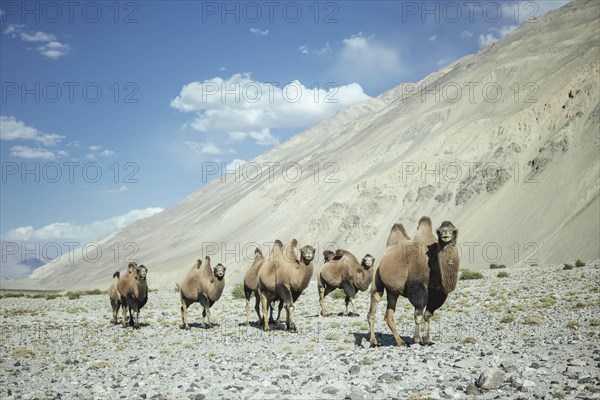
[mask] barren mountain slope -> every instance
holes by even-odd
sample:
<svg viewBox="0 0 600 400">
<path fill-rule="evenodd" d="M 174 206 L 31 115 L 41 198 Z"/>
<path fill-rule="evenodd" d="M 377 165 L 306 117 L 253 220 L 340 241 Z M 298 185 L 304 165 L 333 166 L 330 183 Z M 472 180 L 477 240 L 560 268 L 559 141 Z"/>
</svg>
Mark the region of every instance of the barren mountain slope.
<svg viewBox="0 0 600 400">
<path fill-rule="evenodd" d="M 533 21 L 529 21 L 497 43 L 460 60 L 415 84 L 404 84 L 366 102 L 352 106 L 263 154 L 222 181 L 215 178 L 174 206 L 100 241 L 102 255 L 95 263 L 84 260 L 80 250 L 34 271 L 28 280 L 2 284 L 46 288 L 103 288 L 109 285 L 112 271 L 122 269 L 125 243 L 134 242 L 140 247 L 133 257 L 148 266 L 151 287 L 173 287 L 196 260 L 207 254 L 227 266 L 227 284 L 239 282 L 250 262 L 256 243 L 264 247 L 278 238 L 286 242 L 295 236 L 302 244 L 311 242 L 320 254 L 328 242 L 363 255 L 366 251 L 380 258 L 391 224 L 400 220 L 413 235 L 420 215 L 429 215 L 436 225 L 449 218 L 459 228 L 464 267 L 480 268 L 492 262 L 537 264 L 600 257 L 599 149 L 600 3 L 593 1 L 576 1 Z M 122 250 L 117 264 L 112 247 L 117 242 Z M 261 176 L 255 177 L 256 166 L 263 167 Z"/>
</svg>

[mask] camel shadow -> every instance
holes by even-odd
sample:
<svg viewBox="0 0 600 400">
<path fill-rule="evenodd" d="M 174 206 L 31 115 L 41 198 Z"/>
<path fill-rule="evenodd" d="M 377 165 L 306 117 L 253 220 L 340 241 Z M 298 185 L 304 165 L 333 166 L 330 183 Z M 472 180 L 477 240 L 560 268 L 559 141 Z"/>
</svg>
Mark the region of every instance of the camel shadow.
<svg viewBox="0 0 600 400">
<path fill-rule="evenodd" d="M 256 329 L 260 331 L 263 331 L 263 325 L 262 321 L 250 321 L 248 325 L 247 326 L 245 322 L 241 322 L 236 325 L 239 327 L 245 327 L 252 328 Z M 272 321 L 269 324 L 270 329 L 273 330 L 278 331 L 287 329 L 286 328 L 285 323 L 283 322 L 276 323 Z"/>
<path fill-rule="evenodd" d="M 215 328 L 220 327 L 220 323 L 211 323 L 211 326 L 207 326 L 205 323 L 201 322 L 193 322 L 188 324 L 191 331 L 192 328 L 197 329 L 209 330 Z M 178 328 L 183 329 L 181 325 L 181 323 Z"/>
<path fill-rule="evenodd" d="M 376 333 L 375 336 L 378 342 L 380 347 L 396 347 L 397 345 L 395 338 L 392 334 L 384 333 Z M 370 333 L 362 333 L 354 332 L 353 335 L 355 340 L 354 342 L 355 346 L 362 347 L 363 339 L 370 345 Z M 410 346 L 414 343 L 412 338 L 407 336 L 401 336 L 401 338 L 406 344 Z"/>
</svg>

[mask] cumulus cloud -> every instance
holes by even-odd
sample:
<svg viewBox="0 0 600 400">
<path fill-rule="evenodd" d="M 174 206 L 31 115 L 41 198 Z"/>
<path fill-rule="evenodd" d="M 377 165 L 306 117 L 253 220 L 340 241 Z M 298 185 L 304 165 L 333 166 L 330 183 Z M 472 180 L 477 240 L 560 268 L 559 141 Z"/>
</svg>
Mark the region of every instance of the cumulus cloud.
<svg viewBox="0 0 600 400">
<path fill-rule="evenodd" d="M 239 141 L 250 138 L 260 145 L 269 145 L 278 143 L 278 139 L 272 135 L 271 130 L 279 128 L 301 128 L 310 126 L 332 115 L 339 110 L 357 102 L 368 99 L 361 86 L 355 83 L 337 87 L 333 84 L 326 88 L 307 88 L 298 81 L 294 81 L 286 85 L 255 81 L 249 73 L 232 75 L 228 80 L 218 77 L 200 82 L 192 82 L 184 86 L 177 97 L 171 101 L 171 107 L 183 112 L 196 113 L 189 126 L 198 132 L 207 133 L 221 132 L 228 135 L 230 140 Z"/>
<path fill-rule="evenodd" d="M 307 45 L 300 46 L 298 49 L 302 54 L 312 54 L 321 55 L 325 54 L 330 53 L 333 51 L 329 42 L 327 42 L 325 46 L 315 50 L 313 50 Z"/>
<path fill-rule="evenodd" d="M 202 154 L 210 154 L 214 155 L 222 153 L 222 150 L 212 142 L 203 143 L 191 141 L 185 141 L 184 144 L 190 149 Z"/>
<path fill-rule="evenodd" d="M 14 146 L 10 148 L 10 156 L 26 159 L 39 159 L 48 160 L 53 159 L 57 156 L 55 153 L 46 149 L 38 148 L 32 148 L 28 146 L 18 146 Z"/>
<path fill-rule="evenodd" d="M 66 55 L 70 52 L 70 45 L 66 44 L 56 41 L 52 41 L 42 46 L 38 47 L 38 51 L 44 56 L 51 59 L 57 59 Z"/>
<path fill-rule="evenodd" d="M 88 224 L 79 224 L 71 222 L 58 222 L 46 225 L 40 228 L 36 229 L 32 226 L 23 226 L 8 231 L 2 235 L 2 240 L 37 241 L 74 240 L 81 244 L 100 239 L 113 233 L 140 219 L 149 217 L 159 212 L 163 211 L 163 208 L 156 207 L 141 209 L 134 209 L 125 214 L 102 220 L 95 221 Z"/>
<path fill-rule="evenodd" d="M 470 38 L 474 36 L 474 34 L 473 33 L 469 31 L 464 30 L 459 34 L 460 38 Z"/>
<path fill-rule="evenodd" d="M 45 146 L 50 146 L 55 145 L 66 137 L 56 134 L 49 134 L 43 133 L 33 127 L 27 125 L 21 121 L 17 121 L 15 117 L 9 116 L 0 116 L 0 140 L 33 140 Z"/>
<path fill-rule="evenodd" d="M 11 38 L 15 38 L 20 37 L 23 42 L 36 42 L 45 43 L 37 47 L 38 52 L 45 57 L 55 60 L 67 55 L 70 51 L 72 47 L 68 44 L 64 43 L 58 41 L 55 35 L 41 31 L 31 32 L 26 31 L 26 25 L 22 24 L 9 24 L 3 33 Z"/>
<path fill-rule="evenodd" d="M 373 36 L 366 36 L 361 32 L 342 41 L 342 48 L 338 55 L 338 59 L 334 68 L 334 73 L 338 76 L 346 81 L 357 82 L 366 87 L 379 87 L 383 85 L 389 85 L 391 81 L 395 81 L 394 77 L 398 77 L 402 71 L 403 67 L 397 49 L 392 45 L 378 40 Z"/>
<path fill-rule="evenodd" d="M 267 28 L 267 30 L 263 30 L 256 28 L 250 28 L 249 31 L 254 34 L 258 36 L 264 36 L 268 35 L 269 31 Z"/>
<path fill-rule="evenodd" d="M 29 42 L 48 42 L 55 41 L 57 36 L 39 31 L 36 32 L 32 34 L 30 34 L 23 32 L 20 35 L 22 40 Z"/>
<path fill-rule="evenodd" d="M 494 32 L 485 35 L 480 33 L 479 40 L 480 47 L 484 47 L 492 44 L 501 39 L 509 33 L 518 27 L 515 25 L 511 25 L 509 26 L 504 26 L 498 29 L 494 28 L 490 29 Z"/>
</svg>

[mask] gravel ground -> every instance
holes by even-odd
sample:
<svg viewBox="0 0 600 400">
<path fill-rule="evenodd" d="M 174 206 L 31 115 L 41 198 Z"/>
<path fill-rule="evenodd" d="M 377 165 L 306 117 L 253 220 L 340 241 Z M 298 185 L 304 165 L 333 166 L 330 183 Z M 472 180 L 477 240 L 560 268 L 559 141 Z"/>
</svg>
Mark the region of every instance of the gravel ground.
<svg viewBox="0 0 600 400">
<path fill-rule="evenodd" d="M 219 326 L 207 330 L 200 324 L 201 312 L 197 304 L 188 313 L 192 328 L 188 331 L 180 330 L 179 295 L 174 291 L 150 292 L 148 303 L 139 316 L 143 326 L 138 330 L 110 325 L 110 305 L 107 295 L 89 295 L 73 300 L 63 297 L 48 300 L 43 298 L 4 298 L 0 300 L 2 339 L 0 358 L 0 399 L 98 398 L 195 399 L 373 399 L 393 398 L 404 399 L 554 399 L 600 399 L 600 282 L 600 263 L 596 261 L 583 267 L 563 270 L 561 265 L 503 268 L 510 276 L 497 278 L 498 270 L 483 270 L 484 279 L 462 280 L 436 315 L 432 325 L 434 345 L 397 347 L 383 318 L 385 300 L 379 304 L 376 329 L 381 348 L 369 349 L 366 313 L 370 301 L 366 293 L 357 294 L 358 317 L 335 316 L 324 318 L 318 316 L 318 295 L 314 281 L 299 299 L 296 306 L 298 333 L 289 333 L 280 328 L 266 334 L 255 326 L 245 327 L 245 301 L 233 298 L 228 287 L 210 313 Z M 396 318 L 400 334 L 407 339 L 411 337 L 414 325 L 408 300 L 399 302 Z M 343 300 L 327 297 L 329 312 L 343 312 Z"/>
</svg>

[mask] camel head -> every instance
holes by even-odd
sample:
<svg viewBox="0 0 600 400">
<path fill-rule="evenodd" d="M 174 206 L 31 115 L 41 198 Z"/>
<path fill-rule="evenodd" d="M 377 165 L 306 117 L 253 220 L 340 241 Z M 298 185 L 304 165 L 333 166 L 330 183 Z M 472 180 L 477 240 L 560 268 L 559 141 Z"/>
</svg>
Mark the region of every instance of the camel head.
<svg viewBox="0 0 600 400">
<path fill-rule="evenodd" d="M 301 248 L 300 253 L 302 262 L 303 262 L 307 265 L 313 260 L 314 256 L 314 249 L 313 247 L 309 245 L 305 245 L 305 246 Z"/>
<path fill-rule="evenodd" d="M 213 270 L 214 275 L 218 280 L 222 280 L 225 274 L 226 268 L 226 267 L 220 263 L 216 265 Z"/>
<path fill-rule="evenodd" d="M 456 227 L 449 221 L 444 221 L 436 231 L 438 238 L 438 242 L 444 245 L 449 244 L 456 245 L 458 231 Z"/>
<path fill-rule="evenodd" d="M 141 265 L 136 267 L 136 280 L 143 282 L 146 281 L 147 269 L 147 267 L 143 265 Z"/>
<path fill-rule="evenodd" d="M 328 263 L 327 262 L 332 260 L 334 256 L 335 253 L 333 251 L 329 250 L 325 250 L 323 253 L 324 261 L 324 263 Z"/>
<path fill-rule="evenodd" d="M 370 269 L 374 264 L 375 259 L 370 254 L 366 254 L 363 258 L 361 264 L 366 270 Z"/>
<path fill-rule="evenodd" d="M 128 266 L 128 273 L 131 274 L 135 274 L 138 266 L 137 267 L 137 263 L 134 262 L 130 262 Z"/>
</svg>

